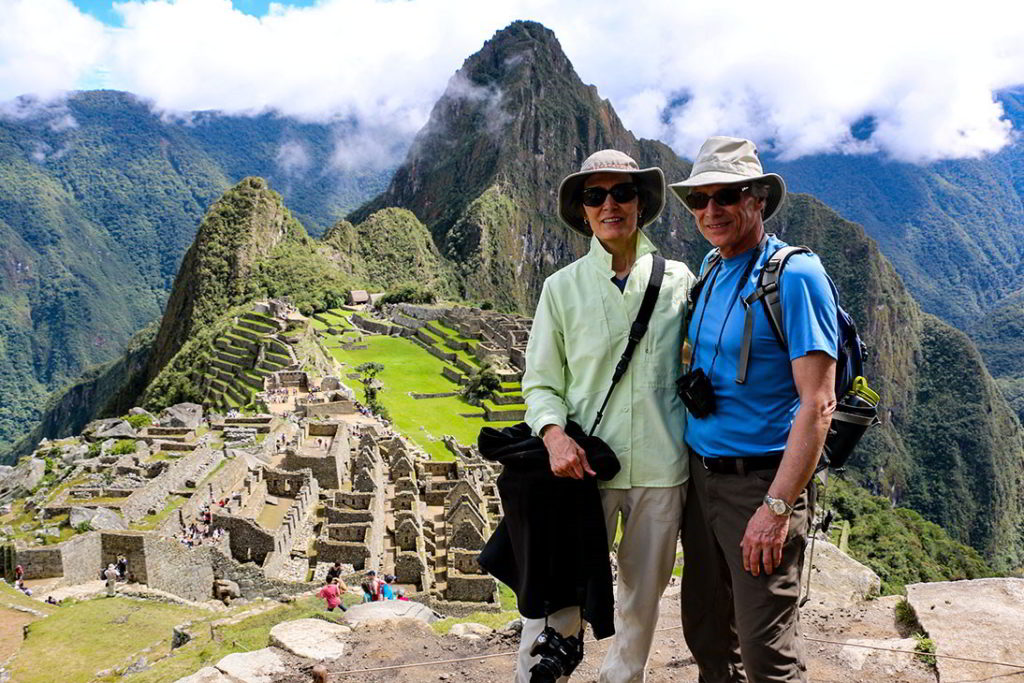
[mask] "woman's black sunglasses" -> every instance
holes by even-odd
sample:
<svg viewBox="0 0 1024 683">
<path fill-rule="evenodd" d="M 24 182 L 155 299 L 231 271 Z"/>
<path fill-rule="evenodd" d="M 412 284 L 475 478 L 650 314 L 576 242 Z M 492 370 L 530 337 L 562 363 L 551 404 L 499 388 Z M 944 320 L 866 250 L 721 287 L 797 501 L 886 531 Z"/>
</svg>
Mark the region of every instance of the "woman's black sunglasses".
<svg viewBox="0 0 1024 683">
<path fill-rule="evenodd" d="M 609 189 L 598 187 L 593 187 L 585 188 L 582 192 L 582 202 L 585 206 L 592 207 L 600 207 L 605 201 L 607 196 L 610 194 L 613 200 L 620 204 L 629 203 L 638 197 L 638 189 L 636 185 L 632 183 L 621 183 L 615 185 Z"/>
<path fill-rule="evenodd" d="M 748 190 L 749 186 L 738 187 L 736 186 L 728 186 L 720 189 L 710 195 L 702 192 L 692 192 L 685 196 L 684 201 L 687 206 L 692 210 L 702 210 L 706 208 L 711 200 L 713 199 L 718 206 L 731 206 L 737 204 L 741 199 L 744 191 Z"/>
</svg>

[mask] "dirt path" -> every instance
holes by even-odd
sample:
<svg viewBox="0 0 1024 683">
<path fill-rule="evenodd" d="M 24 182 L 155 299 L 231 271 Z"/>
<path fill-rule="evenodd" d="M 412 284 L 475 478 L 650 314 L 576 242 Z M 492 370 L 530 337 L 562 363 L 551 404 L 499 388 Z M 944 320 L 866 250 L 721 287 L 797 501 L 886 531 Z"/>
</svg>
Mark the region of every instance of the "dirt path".
<svg viewBox="0 0 1024 683">
<path fill-rule="evenodd" d="M 31 614 L 6 608 L 0 606 L 0 662 L 5 661 L 17 651 L 22 643 L 24 626 L 39 618 Z"/>
</svg>

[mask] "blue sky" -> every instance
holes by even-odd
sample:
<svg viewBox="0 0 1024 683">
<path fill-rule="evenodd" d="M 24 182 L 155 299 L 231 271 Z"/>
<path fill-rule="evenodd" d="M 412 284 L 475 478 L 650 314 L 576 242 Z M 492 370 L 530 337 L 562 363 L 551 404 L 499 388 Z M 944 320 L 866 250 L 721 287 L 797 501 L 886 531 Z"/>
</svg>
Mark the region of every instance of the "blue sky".
<svg viewBox="0 0 1024 683">
<path fill-rule="evenodd" d="M 434 103 L 446 88 L 500 102 L 502 92 L 480 92 L 452 76 L 493 34 L 519 19 L 534 19 L 553 31 L 579 76 L 613 104 L 626 126 L 639 136 L 662 140 L 689 158 L 710 133 L 753 138 L 782 159 L 823 152 L 882 153 L 909 161 L 980 156 L 1003 148 L 1014 133 L 993 93 L 1024 83 L 1024 1 L 972 0 L 971 11 L 920 11 L 919 3 L 861 0 L 854 5 L 813 0 L 775 0 L 767 12 L 752 11 L 749 2 L 710 3 L 693 0 L 299 0 L 123 0 L 116 13 L 110 0 L 0 0 L 0 105 L 26 93 L 53 99 L 70 90 L 108 88 L 136 93 L 165 113 L 211 110 L 240 114 L 274 111 L 305 119 L 354 118 L 375 135 L 362 149 L 386 148 L 395 136 L 411 136 L 425 124 Z"/>
<path fill-rule="evenodd" d="M 122 22 L 119 14 L 113 8 L 114 2 L 107 0 L 72 0 L 73 4 L 83 11 L 110 26 L 121 26 Z M 239 11 L 254 17 L 261 17 L 267 14 L 271 4 L 270 0 L 231 0 L 232 6 Z M 289 7 L 293 6 L 300 7 L 315 5 L 316 0 L 278 0 L 275 4 Z"/>
</svg>

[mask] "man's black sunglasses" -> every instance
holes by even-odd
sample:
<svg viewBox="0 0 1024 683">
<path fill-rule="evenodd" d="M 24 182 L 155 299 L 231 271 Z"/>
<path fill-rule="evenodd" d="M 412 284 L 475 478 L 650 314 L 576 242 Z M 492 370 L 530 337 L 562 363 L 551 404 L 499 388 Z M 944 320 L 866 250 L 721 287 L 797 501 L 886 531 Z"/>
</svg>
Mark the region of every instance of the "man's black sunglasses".
<svg viewBox="0 0 1024 683">
<path fill-rule="evenodd" d="M 638 189 L 636 185 L 632 183 L 621 183 L 615 185 L 609 189 L 598 187 L 593 187 L 585 188 L 582 192 L 582 202 L 585 206 L 592 207 L 600 207 L 605 201 L 607 196 L 610 194 L 613 200 L 620 204 L 629 203 L 638 197 Z"/>
<path fill-rule="evenodd" d="M 731 206 L 737 204 L 741 199 L 744 191 L 748 190 L 749 186 L 738 187 L 736 186 L 729 186 L 720 189 L 710 195 L 702 192 L 692 192 L 685 196 L 684 201 L 691 210 L 702 210 L 706 208 L 711 200 L 713 199 L 718 206 Z"/>
</svg>

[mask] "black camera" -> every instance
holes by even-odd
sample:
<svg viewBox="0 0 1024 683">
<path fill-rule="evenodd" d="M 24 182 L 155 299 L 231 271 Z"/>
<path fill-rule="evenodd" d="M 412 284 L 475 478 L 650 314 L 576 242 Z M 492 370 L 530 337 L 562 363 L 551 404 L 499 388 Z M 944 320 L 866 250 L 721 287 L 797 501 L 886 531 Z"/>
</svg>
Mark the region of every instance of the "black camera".
<svg viewBox="0 0 1024 683">
<path fill-rule="evenodd" d="M 582 638 L 574 635 L 564 637 L 549 625 L 537 637 L 530 649 L 530 656 L 541 656 L 540 660 L 530 669 L 531 683 L 553 683 L 562 676 L 568 676 L 573 672 L 583 659 L 583 643 Z"/>
<path fill-rule="evenodd" d="M 714 412 L 715 404 L 713 389 L 710 380 L 701 368 L 696 368 L 677 379 L 677 394 L 693 417 L 699 419 L 707 416 Z"/>
</svg>

